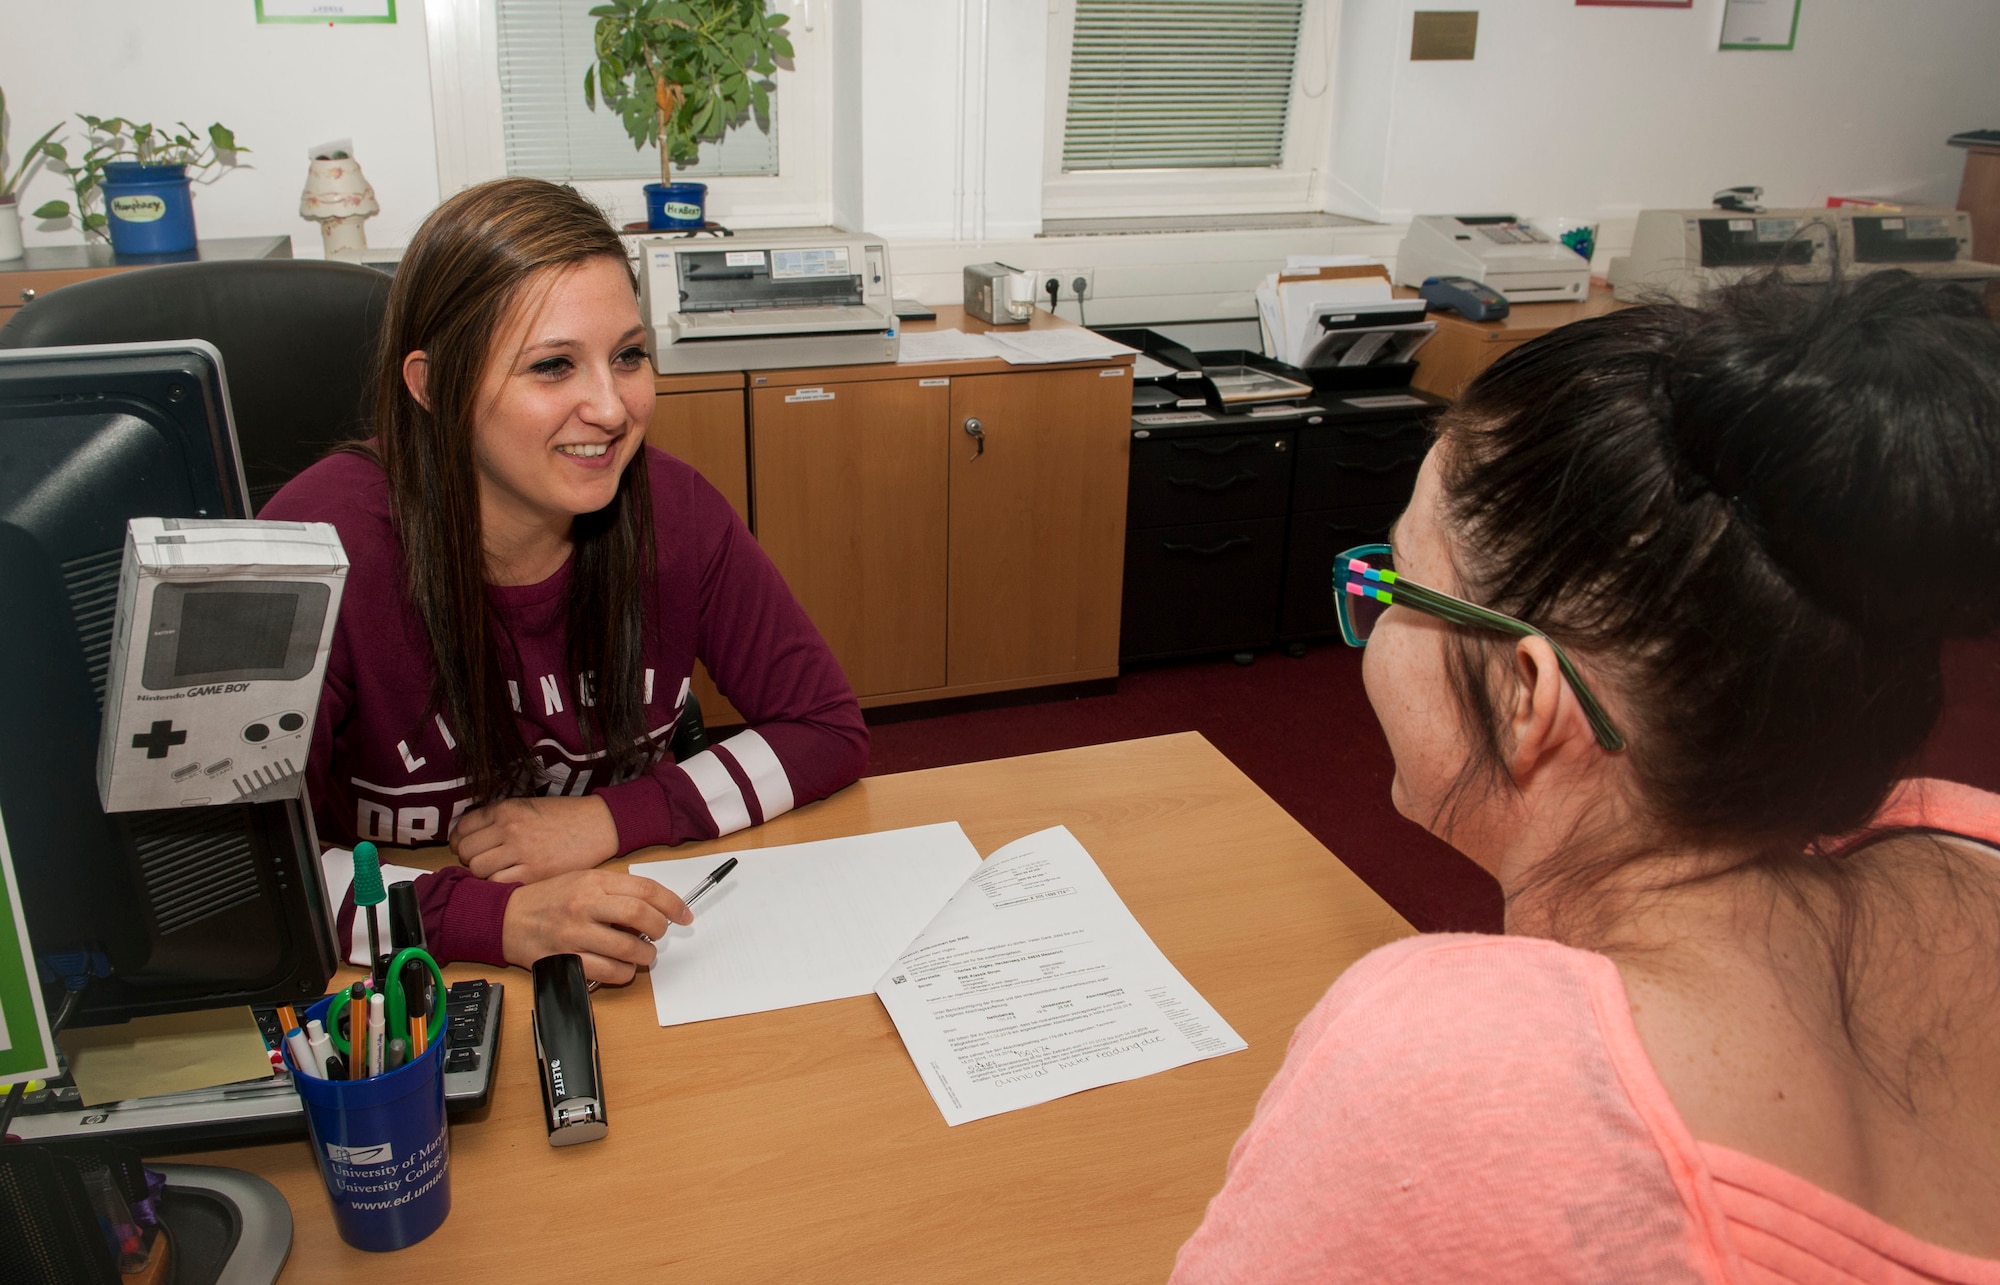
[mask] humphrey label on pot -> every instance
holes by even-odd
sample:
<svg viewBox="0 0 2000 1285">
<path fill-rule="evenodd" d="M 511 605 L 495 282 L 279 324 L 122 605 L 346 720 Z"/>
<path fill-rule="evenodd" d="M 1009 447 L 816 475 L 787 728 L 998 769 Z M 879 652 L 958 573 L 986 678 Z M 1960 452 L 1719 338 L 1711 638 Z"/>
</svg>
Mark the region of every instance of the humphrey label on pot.
<svg viewBox="0 0 2000 1285">
<path fill-rule="evenodd" d="M 166 213 L 166 203 L 161 197 L 150 195 L 113 196 L 109 202 L 109 209 L 112 216 L 126 222 L 135 223 L 149 223 L 162 219 Z"/>
</svg>

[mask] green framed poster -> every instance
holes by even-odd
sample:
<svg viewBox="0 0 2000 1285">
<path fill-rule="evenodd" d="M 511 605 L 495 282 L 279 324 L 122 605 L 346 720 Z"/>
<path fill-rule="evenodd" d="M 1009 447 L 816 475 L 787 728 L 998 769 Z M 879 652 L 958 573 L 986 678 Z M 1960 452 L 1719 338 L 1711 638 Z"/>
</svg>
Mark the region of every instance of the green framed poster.
<svg viewBox="0 0 2000 1285">
<path fill-rule="evenodd" d="M 56 1049 L 44 1004 L 4 825 L 4 818 L 0 818 L 0 1085 L 52 1076 L 56 1067 Z"/>
<path fill-rule="evenodd" d="M 1801 0 L 1726 0 L 1719 44 L 1720 50 L 1792 50 L 1795 44 Z"/>
<path fill-rule="evenodd" d="M 255 0 L 257 23 L 316 24 L 338 24 L 393 23 L 397 21 L 394 0 Z"/>
</svg>

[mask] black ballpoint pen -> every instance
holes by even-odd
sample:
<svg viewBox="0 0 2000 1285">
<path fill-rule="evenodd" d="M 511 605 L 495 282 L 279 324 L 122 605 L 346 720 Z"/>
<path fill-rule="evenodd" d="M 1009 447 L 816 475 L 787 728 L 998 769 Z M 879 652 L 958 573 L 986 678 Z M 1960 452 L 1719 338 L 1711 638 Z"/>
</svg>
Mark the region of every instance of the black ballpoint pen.
<svg viewBox="0 0 2000 1285">
<path fill-rule="evenodd" d="M 684 899 L 684 904 L 691 910 L 697 900 L 716 885 L 734 869 L 739 862 L 733 856 L 711 873 L 694 889 Z"/>
</svg>

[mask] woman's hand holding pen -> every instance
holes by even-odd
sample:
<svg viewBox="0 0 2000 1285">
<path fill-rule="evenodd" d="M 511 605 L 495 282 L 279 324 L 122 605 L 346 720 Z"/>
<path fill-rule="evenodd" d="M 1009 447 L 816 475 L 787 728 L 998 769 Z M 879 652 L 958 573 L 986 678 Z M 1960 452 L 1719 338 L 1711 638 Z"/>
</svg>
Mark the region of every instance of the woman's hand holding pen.
<svg viewBox="0 0 2000 1285">
<path fill-rule="evenodd" d="M 545 955 L 573 952 L 581 955 L 588 980 L 621 985 L 632 980 L 638 968 L 651 965 L 657 952 L 652 942 L 664 937 L 669 922 L 687 924 L 693 918 L 679 896 L 654 881 L 618 871 L 592 869 L 566 873 L 520 886 L 508 900 L 503 925 L 503 952 L 509 963 L 526 968 Z"/>
<path fill-rule="evenodd" d="M 575 798 L 536 796 L 501 800 L 466 812 L 452 829 L 449 843 L 460 862 L 478 877 L 506 882 L 530 883 L 572 871 L 587 870 L 618 853 L 618 833 L 608 805 L 594 796 Z"/>
</svg>

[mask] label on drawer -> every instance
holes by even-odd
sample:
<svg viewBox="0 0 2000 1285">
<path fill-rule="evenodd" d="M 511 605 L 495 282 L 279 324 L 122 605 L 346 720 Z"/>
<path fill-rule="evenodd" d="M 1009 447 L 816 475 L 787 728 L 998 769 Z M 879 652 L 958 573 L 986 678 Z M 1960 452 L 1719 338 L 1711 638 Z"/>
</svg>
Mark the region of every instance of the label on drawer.
<svg viewBox="0 0 2000 1285">
<path fill-rule="evenodd" d="M 1424 399 L 1406 394 L 1394 394 L 1355 398 L 1342 398 L 1344 404 L 1363 409 L 1376 409 L 1412 406 L 1423 406 L 1427 404 Z"/>
<path fill-rule="evenodd" d="M 787 403 L 829 401 L 835 399 L 835 394 L 823 388 L 801 388 L 783 398 Z"/>
<path fill-rule="evenodd" d="M 1133 415 L 1132 419 L 1134 423 L 1155 426 L 1210 422 L 1213 417 L 1203 412 L 1164 412 Z"/>
<path fill-rule="evenodd" d="M 918 380 L 918 387 L 948 387 L 950 383 L 949 378 L 928 378 Z"/>
</svg>

